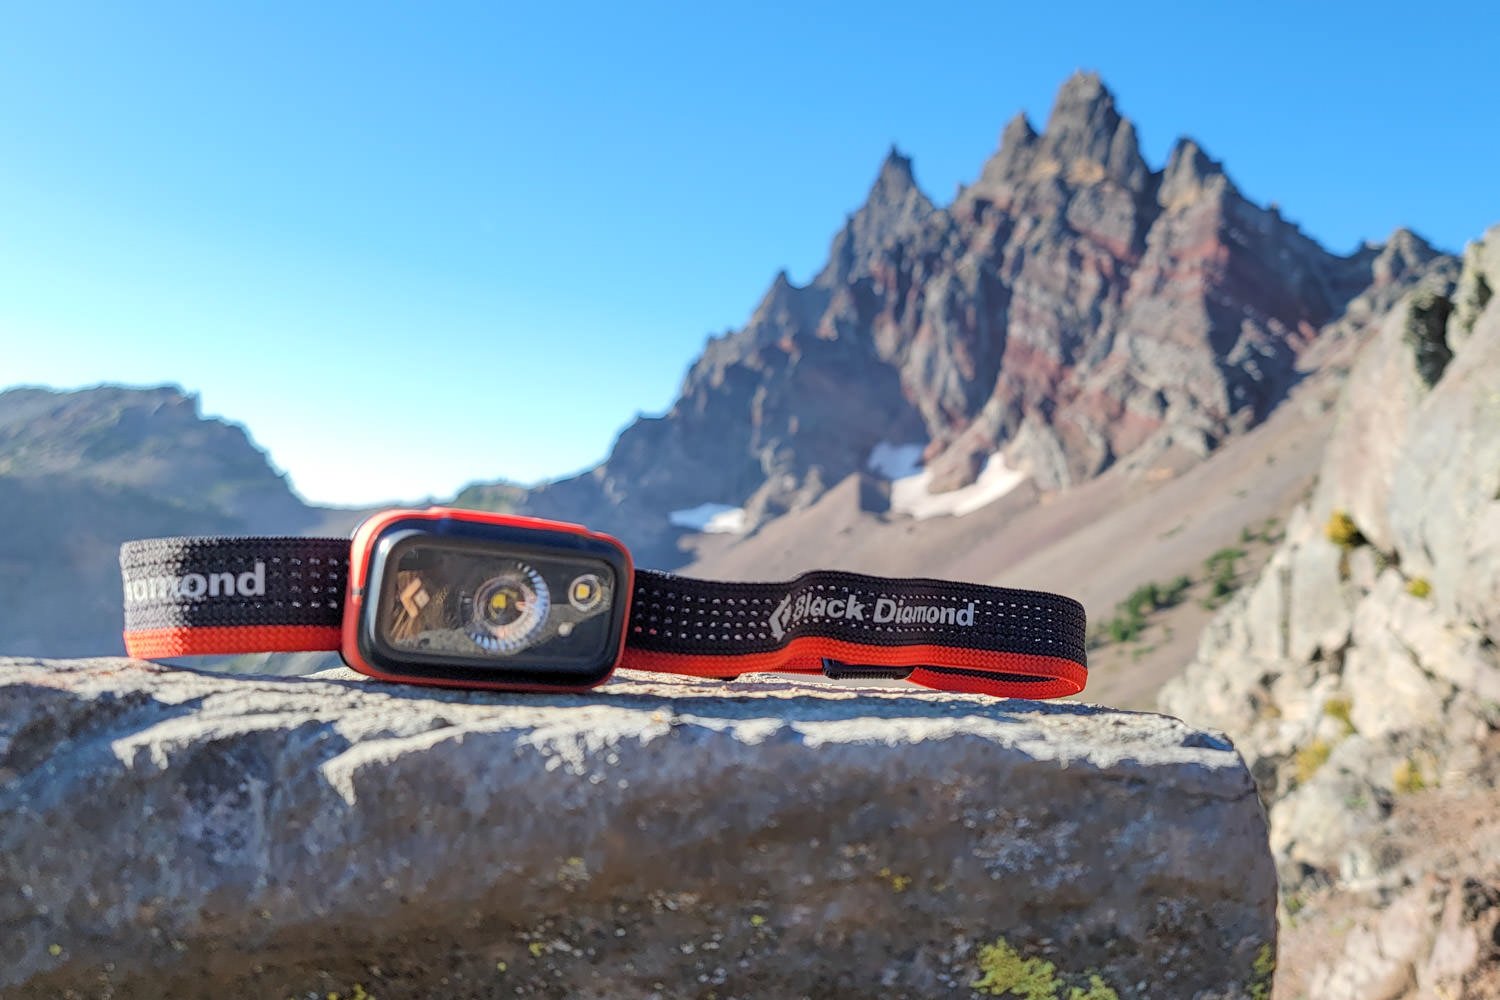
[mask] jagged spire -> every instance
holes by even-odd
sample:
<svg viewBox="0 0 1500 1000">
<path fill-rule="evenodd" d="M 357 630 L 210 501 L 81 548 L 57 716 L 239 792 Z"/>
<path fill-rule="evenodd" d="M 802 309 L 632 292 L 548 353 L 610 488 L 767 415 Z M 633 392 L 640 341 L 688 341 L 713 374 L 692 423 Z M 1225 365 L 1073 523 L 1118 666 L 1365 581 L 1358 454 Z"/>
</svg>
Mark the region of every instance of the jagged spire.
<svg viewBox="0 0 1500 1000">
<path fill-rule="evenodd" d="M 871 192 L 871 198 L 879 191 L 898 192 L 916 188 L 911 159 L 902 153 L 893 142 L 883 162 Z"/>
<path fill-rule="evenodd" d="M 1096 164 L 1103 174 L 1133 190 L 1143 190 L 1151 174 L 1141 155 L 1134 124 L 1119 114 L 1113 97 L 1096 72 L 1078 72 L 1065 81 L 1059 90 L 1044 131 L 1039 136 L 1024 113 L 1013 118 L 1004 128 L 999 149 L 984 168 L 980 184 L 1005 185 L 1023 180 L 1037 163 L 1068 171 L 1078 162 Z"/>
<path fill-rule="evenodd" d="M 1130 173 L 1140 156 L 1136 145 L 1134 127 L 1117 112 L 1114 98 L 1097 73 L 1080 71 L 1072 75 L 1059 89 L 1043 137 L 1043 147 L 1050 156 L 1065 164 L 1081 159 L 1108 166 L 1118 161 L 1123 170 Z"/>
<path fill-rule="evenodd" d="M 1379 285 L 1390 284 L 1418 272 L 1440 254 L 1426 239 L 1408 228 L 1398 226 L 1379 248 L 1371 265 L 1371 274 L 1374 282 Z"/>
<path fill-rule="evenodd" d="M 1158 199 L 1163 206 L 1170 207 L 1196 200 L 1213 181 L 1225 175 L 1221 165 L 1207 156 L 1195 141 L 1189 137 L 1180 137 L 1174 145 L 1163 173 Z"/>
<path fill-rule="evenodd" d="M 1038 136 L 1026 114 L 1022 111 L 1012 118 L 1002 131 L 998 150 L 983 168 L 982 181 L 998 181 L 1023 176 L 1029 168 L 1035 153 Z"/>
<path fill-rule="evenodd" d="M 875 180 L 862 206 L 851 215 L 833 243 L 828 264 L 815 283 L 824 284 L 831 280 L 840 282 L 866 265 L 870 257 L 883 246 L 900 235 L 914 230 L 937 209 L 916 183 L 910 159 L 893 144 L 885 157 Z"/>
</svg>

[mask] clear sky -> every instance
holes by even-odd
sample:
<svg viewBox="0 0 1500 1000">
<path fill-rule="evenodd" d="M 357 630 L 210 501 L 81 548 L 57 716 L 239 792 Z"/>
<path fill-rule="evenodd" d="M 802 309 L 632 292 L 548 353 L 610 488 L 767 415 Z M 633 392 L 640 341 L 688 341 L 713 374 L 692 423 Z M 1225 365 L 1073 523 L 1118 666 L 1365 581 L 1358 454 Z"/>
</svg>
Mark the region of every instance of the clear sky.
<svg viewBox="0 0 1500 1000">
<path fill-rule="evenodd" d="M 1148 161 L 1159 167 L 1175 135 L 1193 134 L 1253 199 L 1269 201 L 1339 252 L 1405 224 L 1452 250 L 1500 218 L 1500 114 L 1493 84 L 1500 20 L 1490 5 L 1341 3 L 987 3 L 709 4 L 103 3 L 6 4 L 0 40 L 0 384 L 176 383 L 201 394 L 207 411 L 245 424 L 308 499 L 349 503 L 448 495 L 472 479 L 553 477 L 595 463 L 634 414 L 664 410 L 707 334 L 741 324 L 779 268 L 804 281 L 821 265 L 831 235 L 861 200 L 891 142 L 913 156 L 919 182 L 940 203 L 977 174 L 1007 118 L 1024 108 L 1040 127 L 1057 86 L 1075 68 L 1097 69 L 1139 127 Z"/>
</svg>

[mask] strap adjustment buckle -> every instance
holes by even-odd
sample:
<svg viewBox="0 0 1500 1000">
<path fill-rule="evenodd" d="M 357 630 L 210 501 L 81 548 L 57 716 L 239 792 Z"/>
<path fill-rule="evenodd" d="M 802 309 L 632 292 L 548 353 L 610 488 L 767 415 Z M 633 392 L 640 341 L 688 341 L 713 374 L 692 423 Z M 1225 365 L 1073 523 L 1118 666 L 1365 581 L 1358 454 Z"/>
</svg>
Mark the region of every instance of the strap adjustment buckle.
<svg viewBox="0 0 1500 1000">
<path fill-rule="evenodd" d="M 862 679 L 906 680 L 914 668 L 910 667 L 863 664 L 846 664 L 824 656 L 821 660 L 822 671 L 825 677 L 835 680 Z"/>
</svg>

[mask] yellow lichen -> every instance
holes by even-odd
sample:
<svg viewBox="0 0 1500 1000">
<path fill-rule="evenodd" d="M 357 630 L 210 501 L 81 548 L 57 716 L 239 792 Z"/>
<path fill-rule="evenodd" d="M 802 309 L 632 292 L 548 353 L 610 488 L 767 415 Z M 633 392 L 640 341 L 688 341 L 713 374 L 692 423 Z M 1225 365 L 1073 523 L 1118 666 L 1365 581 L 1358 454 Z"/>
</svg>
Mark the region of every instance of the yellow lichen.
<svg viewBox="0 0 1500 1000">
<path fill-rule="evenodd" d="M 1404 793 L 1414 793 L 1425 789 L 1427 785 L 1420 768 L 1416 762 L 1407 758 L 1396 767 L 1392 782 L 1397 792 Z"/>
<path fill-rule="evenodd" d="M 1267 943 L 1260 948 L 1252 966 L 1252 979 L 1250 991 L 1252 1000 L 1269 1000 L 1276 963 L 1271 945 Z"/>
<path fill-rule="evenodd" d="M 758 928 L 764 926 L 766 922 L 766 918 L 760 914 L 754 914 L 748 919 L 751 925 Z"/>
<path fill-rule="evenodd" d="M 1346 511 L 1334 511 L 1325 527 L 1326 537 L 1336 545 L 1345 550 L 1356 548 L 1367 542 L 1351 516 Z"/>
<path fill-rule="evenodd" d="M 1299 784 L 1306 784 L 1328 760 L 1332 749 L 1325 740 L 1316 739 L 1297 751 L 1294 760 L 1295 774 Z"/>
<path fill-rule="evenodd" d="M 528 949 L 533 958 L 539 958 L 545 950 L 545 946 L 540 942 L 533 941 L 528 945 Z"/>
<path fill-rule="evenodd" d="M 1022 958 L 1018 952 L 1003 939 L 999 939 L 979 949 L 978 964 L 982 977 L 971 984 L 974 989 L 995 996 L 1011 995 L 1022 1000 L 1057 1000 L 1056 966 L 1052 963 L 1041 958 Z"/>
<path fill-rule="evenodd" d="M 1341 723 L 1344 728 L 1344 735 L 1351 735 L 1356 732 L 1356 728 L 1351 719 L 1352 702 L 1347 698 L 1332 698 L 1325 702 L 1323 709 L 1323 714 Z"/>
<path fill-rule="evenodd" d="M 1068 1000 L 1119 1000 L 1117 992 L 1106 984 L 1098 974 L 1090 974 L 1087 989 L 1075 986 L 1069 992 Z"/>
<path fill-rule="evenodd" d="M 1098 974 L 1091 971 L 1084 977 L 1073 975 L 1061 976 L 1053 962 L 1040 958 L 1025 958 L 1002 937 L 979 949 L 977 960 L 981 977 L 970 985 L 973 989 L 994 996 L 1008 996 L 1024 1000 L 1119 1000 L 1117 992 Z M 1086 977 L 1086 982 L 1080 985 L 1075 981 Z"/>
<path fill-rule="evenodd" d="M 1407 582 L 1405 588 L 1407 593 L 1412 596 L 1419 599 L 1426 599 L 1431 593 L 1431 585 L 1429 580 L 1424 577 L 1414 577 Z"/>
</svg>

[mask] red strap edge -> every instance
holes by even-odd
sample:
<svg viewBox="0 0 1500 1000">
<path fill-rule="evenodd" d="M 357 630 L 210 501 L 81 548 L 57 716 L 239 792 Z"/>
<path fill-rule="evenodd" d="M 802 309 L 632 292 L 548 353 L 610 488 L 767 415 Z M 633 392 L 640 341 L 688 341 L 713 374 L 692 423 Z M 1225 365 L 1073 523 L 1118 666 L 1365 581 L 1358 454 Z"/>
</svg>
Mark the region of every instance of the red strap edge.
<svg viewBox="0 0 1500 1000">
<path fill-rule="evenodd" d="M 618 666 L 623 668 L 706 677 L 728 678 L 751 672 L 821 673 L 824 657 L 844 663 L 914 668 L 909 680 L 934 690 L 1033 699 L 1053 698 L 1080 693 L 1086 685 L 1087 671 L 1082 665 L 1064 657 L 931 645 L 875 646 L 822 637 L 798 637 L 780 649 L 764 653 L 729 655 L 695 655 L 647 651 L 625 646 Z M 1046 678 L 1037 682 L 1017 682 L 998 677 L 981 677 L 923 668 L 934 663 L 963 670 Z"/>
<path fill-rule="evenodd" d="M 821 637 L 799 637 L 781 649 L 764 653 L 732 655 L 688 655 L 624 648 L 618 665 L 624 668 L 710 678 L 724 678 L 752 672 L 821 673 L 824 658 L 850 663 L 914 668 L 908 680 L 933 690 L 1033 699 L 1055 698 L 1080 693 L 1085 687 L 1088 671 L 1074 661 L 1060 657 L 929 645 L 875 646 Z M 124 633 L 127 654 L 144 660 L 186 656 L 340 650 L 342 630 L 333 626 L 216 626 L 134 631 Z M 967 671 L 1031 676 L 1045 679 L 1027 683 L 925 668 L 935 661 Z"/>
<path fill-rule="evenodd" d="M 154 659 L 186 656 L 319 651 L 338 651 L 341 647 L 341 628 L 334 626 L 256 626 L 239 626 L 186 627 L 131 631 L 124 632 L 125 650 L 130 656 L 142 659 Z"/>
</svg>

